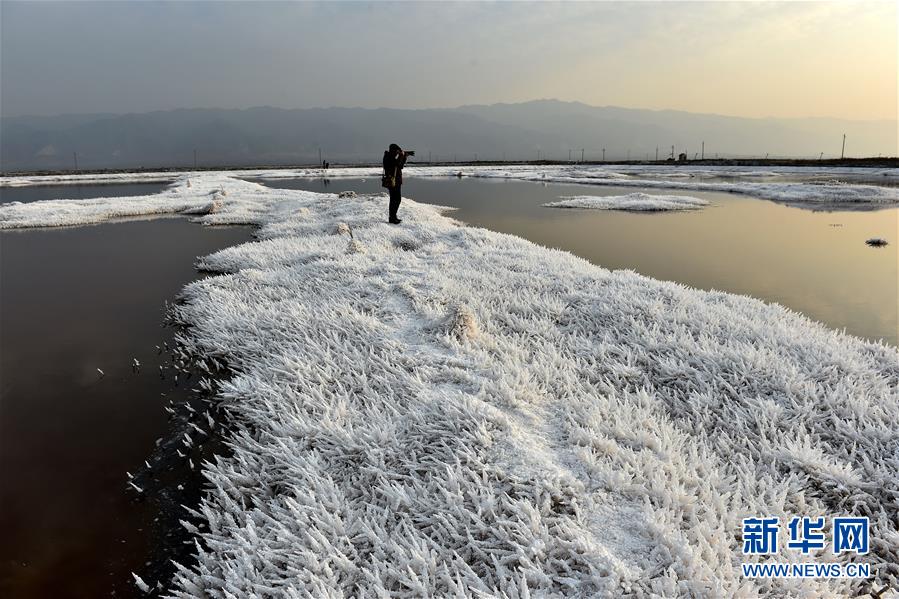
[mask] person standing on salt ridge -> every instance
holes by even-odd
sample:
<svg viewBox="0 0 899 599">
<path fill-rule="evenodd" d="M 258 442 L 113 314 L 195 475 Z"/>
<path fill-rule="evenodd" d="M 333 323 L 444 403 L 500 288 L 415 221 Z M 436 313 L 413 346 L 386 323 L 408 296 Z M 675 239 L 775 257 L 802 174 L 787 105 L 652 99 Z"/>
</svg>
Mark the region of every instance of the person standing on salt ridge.
<svg viewBox="0 0 899 599">
<path fill-rule="evenodd" d="M 382 177 L 382 186 L 388 189 L 389 195 L 389 217 L 388 222 L 391 224 L 399 224 L 403 221 L 397 217 L 397 213 L 401 200 L 402 171 L 408 156 L 414 156 L 414 151 L 403 151 L 398 144 L 390 144 L 389 148 L 384 153 L 383 162 L 384 174 Z"/>
</svg>

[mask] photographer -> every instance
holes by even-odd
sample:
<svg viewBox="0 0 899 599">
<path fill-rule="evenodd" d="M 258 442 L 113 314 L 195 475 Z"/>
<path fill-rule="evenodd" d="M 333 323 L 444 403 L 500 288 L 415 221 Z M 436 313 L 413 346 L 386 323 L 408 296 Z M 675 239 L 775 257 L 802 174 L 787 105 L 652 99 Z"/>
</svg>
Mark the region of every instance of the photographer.
<svg viewBox="0 0 899 599">
<path fill-rule="evenodd" d="M 404 151 L 396 144 L 390 144 L 389 149 L 384 152 L 383 162 L 384 174 L 382 177 L 382 186 L 388 189 L 390 201 L 389 202 L 389 218 L 388 222 L 391 224 L 398 224 L 402 221 L 397 217 L 397 213 L 401 200 L 402 170 L 408 156 L 414 156 L 414 151 Z"/>
</svg>

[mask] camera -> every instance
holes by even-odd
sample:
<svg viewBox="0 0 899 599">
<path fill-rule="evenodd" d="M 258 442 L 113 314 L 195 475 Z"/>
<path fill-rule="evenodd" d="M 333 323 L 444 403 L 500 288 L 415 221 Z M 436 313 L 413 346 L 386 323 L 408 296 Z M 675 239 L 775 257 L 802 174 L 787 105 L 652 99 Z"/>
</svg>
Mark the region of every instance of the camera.
<svg viewBox="0 0 899 599">
<path fill-rule="evenodd" d="M 415 155 L 415 151 L 413 150 L 408 150 L 404 151 L 404 153 L 409 156 L 413 156 Z"/>
</svg>

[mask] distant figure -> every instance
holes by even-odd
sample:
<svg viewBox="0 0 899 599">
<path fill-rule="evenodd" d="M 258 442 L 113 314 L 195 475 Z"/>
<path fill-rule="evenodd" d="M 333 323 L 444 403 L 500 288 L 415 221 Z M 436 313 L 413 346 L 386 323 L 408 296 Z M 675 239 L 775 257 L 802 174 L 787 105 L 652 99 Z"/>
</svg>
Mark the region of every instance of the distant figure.
<svg viewBox="0 0 899 599">
<path fill-rule="evenodd" d="M 396 144 L 390 144 L 389 149 L 384 152 L 383 161 L 384 173 L 382 177 L 382 186 L 388 189 L 390 201 L 389 202 L 389 217 L 388 222 L 391 224 L 400 224 L 401 220 L 397 216 L 397 212 L 401 202 L 402 170 L 406 162 L 408 156 L 414 156 L 414 151 L 404 151 Z"/>
</svg>

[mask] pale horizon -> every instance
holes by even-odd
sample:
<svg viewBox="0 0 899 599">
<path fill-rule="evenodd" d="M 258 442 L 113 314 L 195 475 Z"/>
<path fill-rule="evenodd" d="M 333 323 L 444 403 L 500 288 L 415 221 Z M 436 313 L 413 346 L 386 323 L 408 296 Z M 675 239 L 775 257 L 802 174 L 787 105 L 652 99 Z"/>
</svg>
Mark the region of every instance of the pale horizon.
<svg viewBox="0 0 899 599">
<path fill-rule="evenodd" d="M 2 113 L 4 117 L 96 113 L 131 113 L 215 107 L 237 109 L 266 106 L 290 109 L 341 107 L 423 109 L 552 99 L 598 106 L 677 111 L 749 118 L 833 118 L 860 121 L 896 120 L 897 8 L 893 2 L 722 2 L 550 4 L 302 3 L 114 3 L 72 2 L 27 3 L 2 1 Z"/>
</svg>

